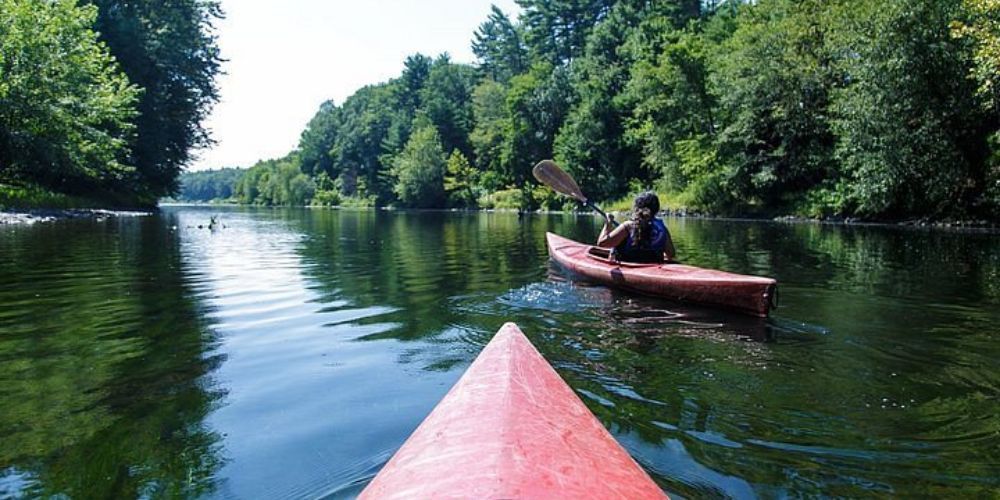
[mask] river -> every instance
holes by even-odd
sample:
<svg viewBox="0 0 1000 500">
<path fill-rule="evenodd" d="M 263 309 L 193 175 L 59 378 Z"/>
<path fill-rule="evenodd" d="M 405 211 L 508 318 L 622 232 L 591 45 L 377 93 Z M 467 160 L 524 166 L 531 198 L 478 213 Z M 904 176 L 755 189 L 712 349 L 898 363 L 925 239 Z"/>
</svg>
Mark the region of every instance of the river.
<svg viewBox="0 0 1000 500">
<path fill-rule="evenodd" d="M 600 227 L 592 216 L 491 213 L 405 212 L 169 206 L 152 216 L 60 221 L 0 229 L 0 497 L 72 497 L 341 498 L 356 495 L 454 383 L 503 322 L 515 321 L 618 440 L 667 492 L 678 497 L 919 496 L 989 496 L 1000 488 L 1000 235 L 898 228 L 668 218 L 680 259 L 687 263 L 779 279 L 780 307 L 768 321 L 570 282 L 548 259 L 543 234 L 551 231 L 581 240 L 593 240 Z M 214 214 L 225 228 L 203 229 Z"/>
</svg>

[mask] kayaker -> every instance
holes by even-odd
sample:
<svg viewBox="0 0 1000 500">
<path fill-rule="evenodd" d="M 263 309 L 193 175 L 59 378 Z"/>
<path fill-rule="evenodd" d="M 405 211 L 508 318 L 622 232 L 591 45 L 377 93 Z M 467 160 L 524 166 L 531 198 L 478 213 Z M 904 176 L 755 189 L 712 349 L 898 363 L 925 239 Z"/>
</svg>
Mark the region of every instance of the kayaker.
<svg viewBox="0 0 1000 500">
<path fill-rule="evenodd" d="M 608 215 L 596 245 L 605 248 L 612 248 L 614 256 L 619 260 L 628 262 L 645 263 L 659 262 L 674 260 L 675 250 L 669 231 L 663 221 L 656 217 L 660 207 L 657 195 L 650 191 L 638 195 L 634 200 L 631 219 L 614 228 L 613 216 Z"/>
</svg>

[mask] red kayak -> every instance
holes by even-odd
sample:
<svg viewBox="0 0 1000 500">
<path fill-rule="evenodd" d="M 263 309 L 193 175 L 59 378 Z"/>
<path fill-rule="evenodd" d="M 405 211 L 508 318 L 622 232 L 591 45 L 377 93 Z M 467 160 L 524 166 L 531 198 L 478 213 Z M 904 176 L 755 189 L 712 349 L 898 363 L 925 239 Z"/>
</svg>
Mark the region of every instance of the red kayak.
<svg viewBox="0 0 1000 500">
<path fill-rule="evenodd" d="M 513 323 L 506 323 L 450 391 L 421 424 L 361 494 L 360 498 L 430 499 L 435 498 L 612 498 L 618 499 L 667 498 L 665 494 L 616 441 Z"/>
<path fill-rule="evenodd" d="M 636 264 L 619 262 L 609 259 L 608 250 L 577 242 L 551 233 L 546 233 L 548 250 L 552 259 L 568 270 L 591 281 L 632 291 L 679 301 L 721 307 L 761 317 L 767 317 L 775 300 L 777 281 L 770 278 L 742 275 L 675 263 L 653 264 Z"/>
</svg>

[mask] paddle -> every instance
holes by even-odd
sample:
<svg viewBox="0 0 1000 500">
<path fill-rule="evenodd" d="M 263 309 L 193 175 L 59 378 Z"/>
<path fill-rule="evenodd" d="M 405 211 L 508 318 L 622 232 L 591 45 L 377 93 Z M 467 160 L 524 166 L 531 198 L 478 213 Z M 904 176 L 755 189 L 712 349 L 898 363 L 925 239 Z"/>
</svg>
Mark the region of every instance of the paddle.
<svg viewBox="0 0 1000 500">
<path fill-rule="evenodd" d="M 535 178 L 540 182 L 548 186 L 558 193 L 568 196 L 575 199 L 586 206 L 590 207 L 606 219 L 617 225 L 611 218 L 584 195 L 574 179 L 551 160 L 542 160 L 535 165 L 532 171 Z"/>
</svg>

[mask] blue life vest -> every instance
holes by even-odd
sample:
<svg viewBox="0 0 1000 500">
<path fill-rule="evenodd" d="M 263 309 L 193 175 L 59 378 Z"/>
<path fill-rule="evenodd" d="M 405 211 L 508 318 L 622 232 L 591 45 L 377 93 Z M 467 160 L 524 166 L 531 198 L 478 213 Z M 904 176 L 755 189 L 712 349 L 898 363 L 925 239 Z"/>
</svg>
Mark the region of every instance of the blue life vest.
<svg viewBox="0 0 1000 500">
<path fill-rule="evenodd" d="M 651 233 L 645 241 L 641 242 L 633 241 L 632 231 L 629 231 L 627 239 L 617 247 L 615 249 L 615 254 L 619 260 L 623 261 L 641 263 L 655 263 L 664 261 L 664 253 L 669 235 L 669 233 L 663 221 L 658 218 L 654 218 L 651 223 Z"/>
</svg>

